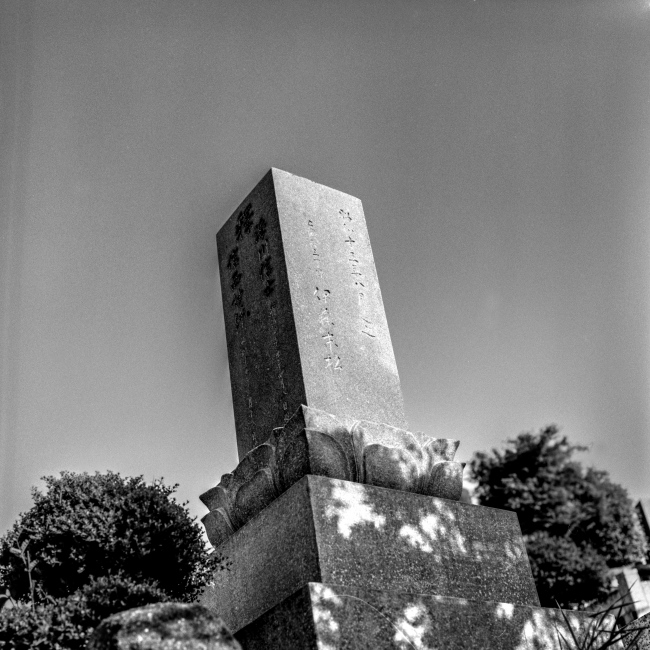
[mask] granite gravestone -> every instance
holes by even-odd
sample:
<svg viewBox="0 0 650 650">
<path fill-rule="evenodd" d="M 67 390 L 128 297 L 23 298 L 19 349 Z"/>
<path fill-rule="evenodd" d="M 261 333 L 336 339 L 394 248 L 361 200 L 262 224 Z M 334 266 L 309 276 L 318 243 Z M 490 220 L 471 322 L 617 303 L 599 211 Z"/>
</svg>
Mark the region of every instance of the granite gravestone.
<svg viewBox="0 0 650 650">
<path fill-rule="evenodd" d="M 462 465 L 453 460 L 458 442 L 407 432 L 400 386 L 360 200 L 273 168 L 227 221 L 217 237 L 240 464 L 201 497 L 210 512 L 202 519 L 219 563 L 214 582 L 205 589 L 200 601 L 229 625 L 246 650 L 281 647 L 287 650 L 445 648 L 456 650 L 577 650 L 572 634 L 584 635 L 590 617 L 571 613 L 571 623 L 560 611 L 541 609 L 520 529 L 515 514 L 461 503 Z"/>
<path fill-rule="evenodd" d="M 271 169 L 225 223 L 217 235 L 221 282 L 239 459 L 270 436 L 274 428 L 283 426 L 302 404 L 356 420 L 376 420 L 406 430 L 402 393 L 362 207 L 360 199 L 277 169 Z"/>
</svg>

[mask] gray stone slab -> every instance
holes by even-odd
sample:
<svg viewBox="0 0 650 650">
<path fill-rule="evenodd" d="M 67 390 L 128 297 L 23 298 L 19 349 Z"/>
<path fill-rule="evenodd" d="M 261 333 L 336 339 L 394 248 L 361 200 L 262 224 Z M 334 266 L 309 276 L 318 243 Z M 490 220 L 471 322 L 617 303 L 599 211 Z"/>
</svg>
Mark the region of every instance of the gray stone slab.
<svg viewBox="0 0 650 650">
<path fill-rule="evenodd" d="M 284 650 L 533 650 L 579 650 L 581 646 L 574 643 L 571 631 L 581 640 L 589 628 L 590 620 L 585 613 L 565 612 L 569 624 L 559 610 L 403 592 L 351 588 L 311 582 L 235 634 L 245 650 L 280 648 Z"/>
<path fill-rule="evenodd" d="M 240 645 L 234 638 L 221 619 L 198 604 L 167 602 L 127 610 L 113 615 L 103 620 L 94 631 L 88 645 L 88 650 L 242 650 Z"/>
<path fill-rule="evenodd" d="M 627 625 L 621 632 L 627 650 L 650 650 L 650 613 L 640 617 Z"/>
<path fill-rule="evenodd" d="M 354 197 L 277 169 L 271 169 L 222 227 L 217 236 L 221 283 L 239 455 L 241 459 L 254 447 L 263 442 L 303 404 L 343 417 L 381 422 L 407 430 L 401 389 L 361 202 Z"/>
<path fill-rule="evenodd" d="M 308 582 L 324 582 L 352 587 L 373 588 L 484 600 L 502 601 L 522 605 L 540 605 L 515 513 L 400 491 L 311 475 L 303 478 L 222 544 L 217 550 L 229 564 L 229 569 L 216 574 L 215 584 L 204 592 L 202 603 L 220 615 L 234 632 L 249 623 Z"/>
</svg>

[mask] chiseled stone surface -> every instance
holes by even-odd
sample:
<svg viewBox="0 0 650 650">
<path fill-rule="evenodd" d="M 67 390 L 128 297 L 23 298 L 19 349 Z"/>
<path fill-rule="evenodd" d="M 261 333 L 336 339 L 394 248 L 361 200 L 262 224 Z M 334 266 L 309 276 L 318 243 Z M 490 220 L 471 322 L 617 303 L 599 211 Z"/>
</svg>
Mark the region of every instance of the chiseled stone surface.
<svg viewBox="0 0 650 650">
<path fill-rule="evenodd" d="M 324 582 L 352 587 L 373 588 L 512 603 L 519 605 L 540 605 L 516 515 L 512 513 L 448 500 L 318 476 L 305 476 L 220 546 L 219 551 L 230 564 L 229 570 L 220 572 L 213 586 L 205 591 L 201 602 L 220 615 L 233 631 L 238 630 L 309 582 Z"/>
<path fill-rule="evenodd" d="M 650 650 L 650 613 L 640 617 L 625 627 L 622 632 L 626 650 Z"/>
<path fill-rule="evenodd" d="M 224 624 L 222 620 L 199 604 L 173 603 L 161 603 L 124 611 L 106 618 L 95 630 L 89 643 L 89 650 L 241 650 L 241 647 Z"/>
<path fill-rule="evenodd" d="M 309 482 L 310 477 L 306 477 L 273 502 L 263 511 L 229 538 L 218 550 L 228 568 L 215 574 L 214 583 L 205 589 L 200 599 L 201 604 L 222 618 L 233 632 L 281 601 L 307 582 L 321 580 L 317 544 L 311 513 Z"/>
<path fill-rule="evenodd" d="M 312 582 L 235 634 L 246 650 L 281 648 L 285 650 L 336 650 L 340 649 L 373 650 L 579 650 L 580 646 L 574 643 L 572 633 L 580 640 L 588 628 L 590 620 L 587 614 L 565 612 L 570 630 L 561 611 L 512 604 L 471 600 L 389 590 L 351 588 Z"/>
<path fill-rule="evenodd" d="M 265 440 L 274 428 L 282 426 L 302 404 L 357 420 L 374 420 L 407 430 L 400 384 L 361 201 L 344 193 L 276 169 L 271 169 L 220 229 L 217 241 L 239 459 Z"/>
<path fill-rule="evenodd" d="M 455 500 L 461 497 L 463 465 L 453 460 L 459 442 L 455 440 L 430 438 L 420 433 L 413 433 L 384 424 L 366 421 L 349 421 L 310 407 L 301 406 L 284 428 L 275 429 L 266 442 L 250 451 L 233 472 L 222 476 L 220 484 L 200 496 L 210 512 L 202 519 L 210 542 L 217 547 L 288 488 L 307 474 L 313 474 Z"/>
</svg>

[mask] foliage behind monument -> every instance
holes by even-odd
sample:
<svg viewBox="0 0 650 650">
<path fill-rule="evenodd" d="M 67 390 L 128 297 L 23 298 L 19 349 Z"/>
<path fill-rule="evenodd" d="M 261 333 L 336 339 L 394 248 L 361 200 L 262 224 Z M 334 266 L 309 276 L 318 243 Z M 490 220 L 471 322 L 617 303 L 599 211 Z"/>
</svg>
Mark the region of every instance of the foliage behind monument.
<svg viewBox="0 0 650 650">
<path fill-rule="evenodd" d="M 46 491 L 33 490 L 34 504 L 0 540 L 0 591 L 7 589 L 14 606 L 0 612 L 0 648 L 83 648 L 90 632 L 105 617 L 124 609 L 167 600 L 191 601 L 196 597 L 210 575 L 211 562 L 205 549 L 200 527 L 193 521 L 183 504 L 176 503 L 172 497 L 177 486 L 166 486 L 160 480 L 147 485 L 141 477 L 123 477 L 115 473 L 78 474 L 64 472 L 58 477 L 45 477 Z"/>
<path fill-rule="evenodd" d="M 517 511 L 542 606 L 554 607 L 557 601 L 563 607 L 579 606 L 603 600 L 610 594 L 608 568 L 644 561 L 647 549 L 631 501 L 623 488 L 610 480 L 607 472 L 585 467 L 573 458 L 573 454 L 586 448 L 571 444 L 553 424 L 536 433 L 525 432 L 507 441 L 505 451 L 493 449 L 491 453 L 477 453 L 470 464 L 471 477 L 478 483 L 475 493 L 481 505 Z"/>
<path fill-rule="evenodd" d="M 33 489 L 34 506 L 18 520 L 0 542 L 0 581 L 20 597 L 27 596 L 28 582 L 21 560 L 9 550 L 27 539 L 32 559 L 37 560 L 34 570 L 34 577 L 45 593 L 54 597 L 66 596 L 88 583 L 93 578 L 119 573 L 134 580 L 154 583 L 174 598 L 184 600 L 194 597 L 202 586 L 201 565 L 205 553 L 199 526 L 191 520 L 184 507 L 169 498 L 177 488 L 158 481 L 147 485 L 141 477 L 124 478 L 113 472 L 92 475 L 62 472 L 60 477 L 45 477 L 46 493 Z"/>
</svg>

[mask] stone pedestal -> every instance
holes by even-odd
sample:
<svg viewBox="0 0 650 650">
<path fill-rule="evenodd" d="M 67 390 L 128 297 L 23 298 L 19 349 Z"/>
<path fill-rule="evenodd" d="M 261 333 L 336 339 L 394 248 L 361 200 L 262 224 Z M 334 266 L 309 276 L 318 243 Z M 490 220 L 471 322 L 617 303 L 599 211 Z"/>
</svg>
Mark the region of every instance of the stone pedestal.
<svg viewBox="0 0 650 650">
<path fill-rule="evenodd" d="M 519 605 L 539 606 L 539 602 L 517 519 L 514 513 L 400 491 L 310 475 L 303 478 L 217 548 L 229 568 L 216 576 L 216 586 L 206 590 L 202 602 L 222 617 L 231 630 L 237 631 L 308 583 L 321 582 L 349 587 L 432 594 L 477 600 L 503 601 Z"/>
<path fill-rule="evenodd" d="M 574 650 L 571 631 L 582 636 L 589 626 L 589 619 L 585 614 L 567 613 L 570 629 L 561 611 L 543 608 L 384 590 L 357 589 L 310 582 L 235 635 L 245 650 L 266 650 L 273 647 L 288 650 L 332 650 L 337 649 L 378 650 Z"/>
<path fill-rule="evenodd" d="M 215 576 L 215 584 L 203 593 L 202 604 L 223 618 L 245 650 L 268 648 L 330 650 L 338 649 L 495 650 L 576 650 L 562 612 L 541 608 L 515 513 L 443 499 L 308 474 L 220 545 L 218 551 L 226 568 Z M 569 613 L 572 632 L 578 635 L 588 626 L 588 616 Z"/>
</svg>

